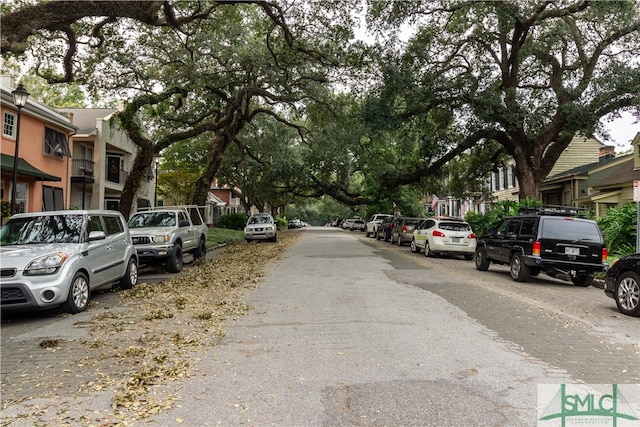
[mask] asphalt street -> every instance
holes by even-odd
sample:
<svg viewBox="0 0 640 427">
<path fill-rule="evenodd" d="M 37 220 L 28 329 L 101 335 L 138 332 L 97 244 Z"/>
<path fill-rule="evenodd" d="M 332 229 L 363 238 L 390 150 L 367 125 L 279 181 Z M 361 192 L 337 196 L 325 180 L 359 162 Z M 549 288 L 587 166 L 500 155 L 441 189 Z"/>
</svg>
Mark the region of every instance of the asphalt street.
<svg viewBox="0 0 640 427">
<path fill-rule="evenodd" d="M 174 390 L 183 397 L 177 408 L 154 419 L 164 426 L 179 421 L 188 425 L 384 426 L 395 425 L 418 426 L 515 426 L 538 425 L 537 396 L 539 384 L 639 382 L 638 319 L 617 315 L 600 288 L 582 289 L 541 277 L 514 290 L 510 279 L 500 267 L 483 276 L 473 268 L 473 263 L 458 259 L 429 259 L 360 235 L 331 229 L 312 229 L 288 253 L 287 258 L 274 268 L 262 286 L 246 297 L 255 309 L 229 329 L 226 344 L 212 349 L 202 361 L 199 376 Z M 557 294 L 566 299 L 576 298 L 598 304 L 603 322 L 581 319 L 593 309 L 562 303 Z"/>
<path fill-rule="evenodd" d="M 174 408 L 130 425 L 249 426 L 554 426 L 540 420 L 540 388 L 552 384 L 626 384 L 632 389 L 624 395 L 635 412 L 640 414 L 640 319 L 620 315 L 613 302 L 597 287 L 581 288 L 541 275 L 524 284 L 511 281 L 506 267 L 492 265 L 488 272 L 477 272 L 472 261 L 452 258 L 427 258 L 408 249 L 335 228 L 309 227 L 271 270 L 261 285 L 244 296 L 253 309 L 228 326 L 223 344 L 209 349 L 192 362 L 198 366 L 194 376 L 157 387 L 179 397 Z M 82 313 L 33 330 L 39 318 L 27 318 L 3 330 L 3 372 L 12 368 L 6 364 L 23 362 L 28 353 L 7 357 L 5 343 L 16 343 L 5 332 L 49 336 L 53 327 L 60 333 L 89 313 Z M 106 392 L 63 401 L 65 406 L 81 406 L 98 412 L 110 406 L 110 394 Z M 98 304 L 118 304 L 107 292 L 96 297 Z M 143 280 L 162 280 L 162 272 L 147 272 Z"/>
</svg>

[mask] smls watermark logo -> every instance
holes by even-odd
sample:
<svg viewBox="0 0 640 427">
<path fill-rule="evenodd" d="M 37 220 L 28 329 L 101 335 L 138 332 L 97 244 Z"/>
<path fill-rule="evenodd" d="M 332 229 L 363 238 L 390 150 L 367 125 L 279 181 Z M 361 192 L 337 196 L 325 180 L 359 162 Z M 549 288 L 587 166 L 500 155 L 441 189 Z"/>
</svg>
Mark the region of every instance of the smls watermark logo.
<svg viewBox="0 0 640 427">
<path fill-rule="evenodd" d="M 617 385 L 549 384 L 538 385 L 538 427 L 564 427 L 586 425 L 593 427 L 597 426 L 620 427 L 640 427 L 640 401 L 640 385 L 636 384 Z"/>
</svg>

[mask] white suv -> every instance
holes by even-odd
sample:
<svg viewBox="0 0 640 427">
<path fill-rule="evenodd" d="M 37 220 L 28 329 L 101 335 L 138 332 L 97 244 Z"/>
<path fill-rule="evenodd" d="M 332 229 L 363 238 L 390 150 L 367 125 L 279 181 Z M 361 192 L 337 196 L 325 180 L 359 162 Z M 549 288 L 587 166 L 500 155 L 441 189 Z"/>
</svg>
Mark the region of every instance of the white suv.
<svg viewBox="0 0 640 427">
<path fill-rule="evenodd" d="M 118 281 L 121 288 L 132 288 L 138 281 L 138 257 L 123 216 L 115 211 L 66 210 L 58 211 L 15 214 L 0 230 L 0 261 L 1 271 L 0 280 L 2 312 L 28 311 L 62 306 L 66 312 L 77 313 L 87 309 L 91 292 L 101 288 L 110 287 Z"/>
<path fill-rule="evenodd" d="M 458 219 L 443 217 L 433 217 L 425 220 L 417 227 L 414 229 L 411 241 L 411 252 L 418 253 L 422 250 L 427 257 L 437 254 L 443 255 L 448 254 L 455 255 L 462 254 L 467 261 L 473 259 L 476 246 L 476 236 L 468 223 Z"/>
<path fill-rule="evenodd" d="M 393 216 L 389 214 L 382 214 L 378 213 L 371 216 L 369 220 L 366 224 L 366 237 L 375 236 L 379 225 L 383 222 L 385 218 Z"/>
</svg>

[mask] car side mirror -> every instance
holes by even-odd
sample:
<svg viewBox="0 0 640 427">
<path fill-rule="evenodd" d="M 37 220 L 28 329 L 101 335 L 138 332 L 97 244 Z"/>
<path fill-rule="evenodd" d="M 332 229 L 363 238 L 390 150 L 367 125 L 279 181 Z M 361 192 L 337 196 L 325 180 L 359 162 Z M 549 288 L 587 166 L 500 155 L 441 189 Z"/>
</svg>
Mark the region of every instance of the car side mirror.
<svg viewBox="0 0 640 427">
<path fill-rule="evenodd" d="M 91 241 L 102 240 L 106 238 L 106 235 L 104 231 L 92 231 L 89 233 L 88 240 L 89 241 Z"/>
</svg>

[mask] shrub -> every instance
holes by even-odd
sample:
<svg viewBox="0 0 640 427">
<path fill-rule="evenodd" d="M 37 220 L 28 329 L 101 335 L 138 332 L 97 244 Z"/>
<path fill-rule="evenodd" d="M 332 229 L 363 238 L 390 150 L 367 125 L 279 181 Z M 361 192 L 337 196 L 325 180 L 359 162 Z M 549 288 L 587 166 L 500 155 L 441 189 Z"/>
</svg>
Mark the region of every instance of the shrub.
<svg viewBox="0 0 640 427">
<path fill-rule="evenodd" d="M 614 255 L 621 256 L 636 252 L 637 214 L 637 203 L 629 203 L 620 207 L 612 208 L 607 211 L 607 215 L 599 220 L 598 224 L 602 231 L 609 252 Z"/>
<path fill-rule="evenodd" d="M 278 230 L 287 229 L 288 227 L 288 221 L 285 219 L 280 217 L 276 217 L 275 219 L 276 225 Z"/>
<path fill-rule="evenodd" d="M 243 230 L 248 219 L 247 215 L 243 213 L 234 213 L 221 216 L 216 223 L 216 227 L 231 229 L 236 230 Z"/>
<path fill-rule="evenodd" d="M 501 220 L 508 216 L 517 214 L 519 207 L 526 206 L 531 206 L 530 202 L 520 203 L 520 204 L 514 201 L 506 200 L 495 203 L 491 210 L 484 214 L 481 214 L 471 211 L 465 215 L 465 219 L 470 225 L 475 234 L 478 236 L 485 234 L 488 229 L 496 227 Z"/>
</svg>

